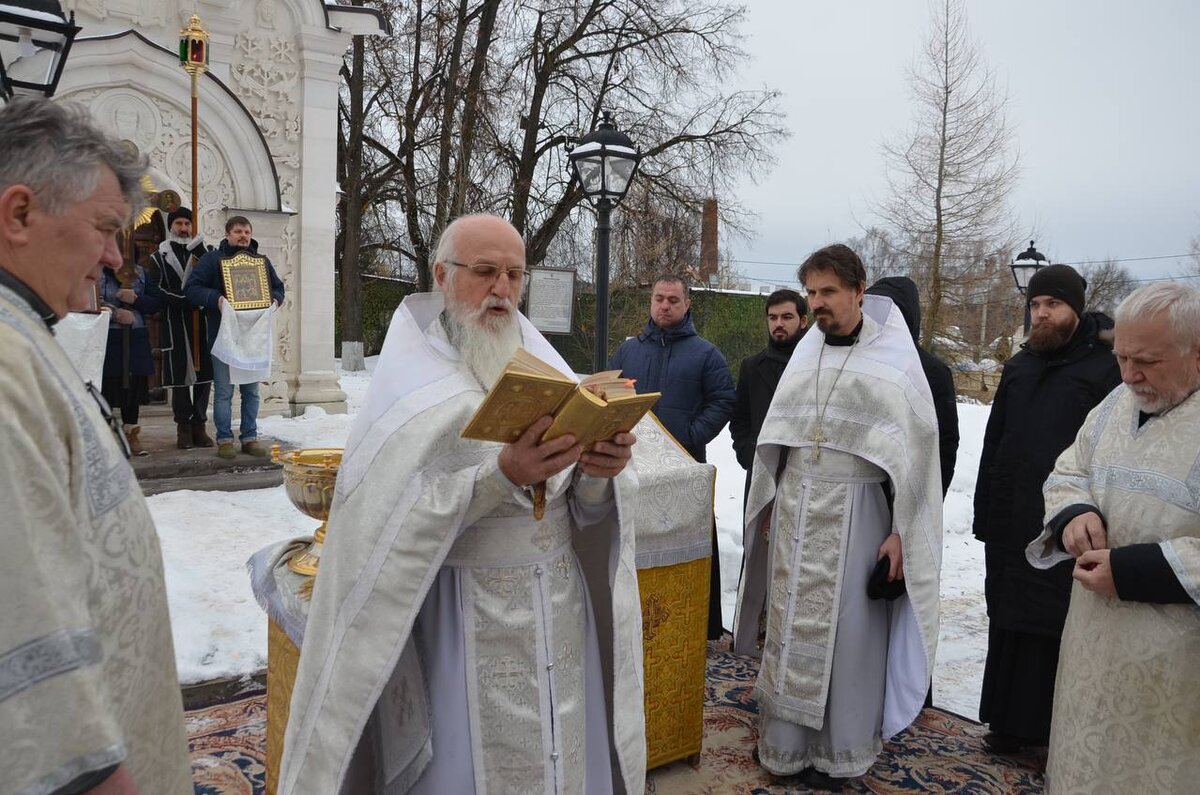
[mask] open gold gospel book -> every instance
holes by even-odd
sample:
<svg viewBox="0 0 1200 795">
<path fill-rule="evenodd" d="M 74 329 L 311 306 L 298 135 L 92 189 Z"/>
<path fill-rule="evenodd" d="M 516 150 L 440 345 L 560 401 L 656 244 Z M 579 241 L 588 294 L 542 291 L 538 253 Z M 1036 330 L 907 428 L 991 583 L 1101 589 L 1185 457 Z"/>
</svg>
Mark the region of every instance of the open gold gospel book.
<svg viewBox="0 0 1200 795">
<path fill-rule="evenodd" d="M 596 373 L 576 383 L 521 347 L 508 362 L 502 374 L 462 433 L 463 438 L 509 443 L 514 441 L 539 418 L 551 414 L 554 422 L 543 436 L 543 442 L 570 433 L 586 451 L 598 441 L 607 440 L 617 433 L 631 431 L 662 394 L 658 392 L 637 395 L 631 379 L 621 378 L 618 370 Z"/>
</svg>

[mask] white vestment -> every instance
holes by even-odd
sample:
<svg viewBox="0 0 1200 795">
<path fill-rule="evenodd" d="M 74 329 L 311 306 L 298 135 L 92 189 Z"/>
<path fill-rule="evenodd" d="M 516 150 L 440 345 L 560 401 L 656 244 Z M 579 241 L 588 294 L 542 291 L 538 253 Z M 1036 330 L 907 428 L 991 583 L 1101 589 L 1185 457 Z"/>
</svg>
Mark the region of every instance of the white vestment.
<svg viewBox="0 0 1200 795">
<path fill-rule="evenodd" d="M 884 740 L 908 726 L 920 711 L 929 685 L 937 639 L 942 516 L 936 418 L 929 389 L 907 326 L 889 298 L 865 296 L 863 326 L 855 346 L 829 346 L 819 331 L 809 332 L 798 345 L 780 381 L 758 439 L 745 520 L 745 560 L 735 621 L 735 651 L 756 654 L 760 613 L 766 603 L 766 635 L 756 694 L 763 717 L 759 750 L 764 766 L 776 773 L 794 773 L 811 766 L 837 777 L 859 776 L 871 766 Z M 891 603 L 866 599 L 866 587 L 878 550 L 890 531 L 901 535 L 906 593 Z M 766 544 L 758 528 L 765 510 L 772 510 L 770 542 Z M 816 462 L 813 440 L 818 423 L 822 437 Z M 883 485 L 888 484 L 894 498 L 890 517 Z M 815 376 L 820 361 L 819 397 Z"/>
<path fill-rule="evenodd" d="M 462 364 L 440 327 L 441 294 L 408 296 L 394 316 L 367 400 L 347 444 L 301 652 L 280 778 L 280 793 L 391 792 L 642 792 L 645 774 L 640 607 L 634 566 L 633 513 L 637 482 L 631 466 L 612 483 L 568 469 L 548 482 L 546 517 L 534 522 L 530 499 L 501 473 L 496 459 L 501 445 L 461 439 L 460 432 L 484 397 L 483 388 Z M 540 334 L 521 317 L 524 347 L 567 374 L 571 371 Z"/>
<path fill-rule="evenodd" d="M 0 286 L 0 513 L 4 540 L 0 558 L 0 592 L 5 610 L 0 635 L 0 792 L 51 793 L 82 775 L 122 764 L 141 793 L 185 794 L 193 792 L 158 536 L 134 474 L 101 410 L 63 349 L 35 312 L 9 289 Z"/>
<path fill-rule="evenodd" d="M 1131 389 L 1121 385 L 1090 413 L 1071 447 L 1062 453 L 1044 487 L 1047 523 L 1071 505 L 1094 506 L 1105 519 L 1108 548 L 1114 549 L 1131 544 L 1157 544 L 1192 601 L 1188 604 L 1163 604 L 1129 601 L 1098 595 L 1074 583 L 1063 635 L 1055 691 L 1047 773 L 1047 793 L 1195 793 L 1200 787 L 1200 529 L 1200 391 L 1138 427 L 1139 412 Z M 1030 563 L 1042 569 L 1071 558 L 1058 548 L 1054 532 L 1049 528 L 1026 549 Z"/>
</svg>

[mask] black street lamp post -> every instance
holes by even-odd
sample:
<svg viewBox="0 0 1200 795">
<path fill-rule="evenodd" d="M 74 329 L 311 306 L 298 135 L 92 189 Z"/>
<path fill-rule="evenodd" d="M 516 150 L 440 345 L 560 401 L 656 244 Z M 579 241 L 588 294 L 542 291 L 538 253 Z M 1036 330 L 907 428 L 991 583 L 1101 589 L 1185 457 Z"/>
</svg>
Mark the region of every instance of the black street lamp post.
<svg viewBox="0 0 1200 795">
<path fill-rule="evenodd" d="M 596 321 L 593 372 L 601 371 L 607 362 L 609 285 L 609 245 L 611 213 L 625 195 L 636 172 L 640 156 L 629 137 L 616 129 L 612 115 L 605 111 L 602 120 L 597 128 L 582 138 L 570 152 L 568 157 L 585 195 L 597 211 L 595 284 L 596 294 Z"/>
<path fill-rule="evenodd" d="M 1018 290 L 1024 296 L 1027 290 L 1030 279 L 1041 268 L 1051 264 L 1049 260 L 1034 247 L 1034 241 L 1031 240 L 1029 248 L 1020 254 L 1012 263 L 1011 267 Z M 1028 302 L 1026 300 L 1024 312 L 1024 331 L 1027 337 L 1031 327 L 1031 315 Z"/>
<path fill-rule="evenodd" d="M 0 5 L 0 98 L 7 102 L 18 92 L 49 97 L 55 92 L 73 41 L 80 29 L 74 22 L 74 11 L 69 18 L 63 13 L 59 0 L 4 0 Z M 48 53 L 44 68 L 32 74 L 28 66 L 18 68 L 19 78 L 14 76 L 13 68 L 19 61 L 30 61 L 44 52 Z"/>
</svg>

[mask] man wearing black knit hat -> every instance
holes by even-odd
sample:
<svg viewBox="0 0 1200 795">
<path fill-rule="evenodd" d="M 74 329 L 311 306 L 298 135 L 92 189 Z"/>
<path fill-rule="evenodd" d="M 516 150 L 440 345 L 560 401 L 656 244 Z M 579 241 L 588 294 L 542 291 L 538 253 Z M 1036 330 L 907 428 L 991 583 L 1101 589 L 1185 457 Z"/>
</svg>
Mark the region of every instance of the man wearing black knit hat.
<svg viewBox="0 0 1200 795">
<path fill-rule="evenodd" d="M 195 447 L 213 447 L 213 441 L 206 431 L 207 414 L 212 380 L 212 364 L 207 338 L 207 321 L 204 313 L 188 301 L 184 294 L 183 285 L 195 261 L 212 247 L 205 245 L 202 234 L 193 235 L 192 210 L 180 206 L 168 214 L 168 235 L 151 259 L 156 267 L 157 284 L 162 296 L 164 309 L 161 313 L 162 385 L 172 390 L 172 406 L 177 429 L 177 447 L 184 449 Z"/>
<path fill-rule="evenodd" d="M 1023 746 L 1044 746 L 1048 741 L 1059 648 L 1072 584 L 1070 562 L 1045 570 L 1033 569 L 1026 560 L 1024 547 L 1042 532 L 1044 507 L 1042 488 L 1058 457 L 1073 441 L 1087 414 L 1122 380 L 1112 349 L 1112 321 L 1105 314 L 1085 311 L 1086 280 L 1068 265 L 1050 265 L 1037 271 L 1026 288 L 1032 323 L 1027 343 L 1005 364 L 986 428 L 975 495 L 973 535 L 985 543 L 985 590 L 989 619 L 989 642 L 981 696 L 980 721 L 990 724 L 989 745 L 999 753 L 1015 752 Z"/>
</svg>

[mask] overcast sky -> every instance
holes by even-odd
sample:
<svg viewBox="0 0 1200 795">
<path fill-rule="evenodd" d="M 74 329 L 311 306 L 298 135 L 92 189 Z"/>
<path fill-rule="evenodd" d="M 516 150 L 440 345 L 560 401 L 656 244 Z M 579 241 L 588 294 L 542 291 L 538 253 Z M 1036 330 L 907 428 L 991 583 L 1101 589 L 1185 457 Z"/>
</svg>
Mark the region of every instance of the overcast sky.
<svg viewBox="0 0 1200 795">
<path fill-rule="evenodd" d="M 1127 261 L 1134 258 L 1184 254 L 1192 237 L 1200 234 L 1200 1 L 1179 0 L 967 0 L 969 25 L 983 56 L 1010 95 L 1009 117 L 1021 155 L 1021 176 L 1011 202 L 1023 229 L 1038 230 L 1037 247 L 1057 263 L 1114 257 L 1123 260 L 1135 278 L 1174 275 L 1185 260 Z M 732 251 L 744 275 L 782 283 L 794 278 L 795 266 L 756 264 L 751 261 L 798 262 L 821 244 L 853 237 L 874 221 L 869 207 L 884 187 L 881 141 L 902 135 L 913 119 L 906 76 L 928 31 L 929 9 L 926 0 L 748 0 L 744 46 L 753 58 L 741 72 L 745 86 L 781 89 L 791 138 L 777 148 L 777 167 L 757 185 L 744 183 L 738 198 L 758 215 L 755 238 L 748 242 L 728 236 L 722 243 Z"/>
</svg>

